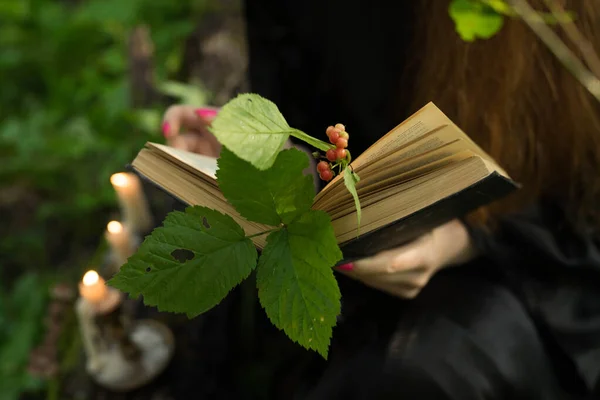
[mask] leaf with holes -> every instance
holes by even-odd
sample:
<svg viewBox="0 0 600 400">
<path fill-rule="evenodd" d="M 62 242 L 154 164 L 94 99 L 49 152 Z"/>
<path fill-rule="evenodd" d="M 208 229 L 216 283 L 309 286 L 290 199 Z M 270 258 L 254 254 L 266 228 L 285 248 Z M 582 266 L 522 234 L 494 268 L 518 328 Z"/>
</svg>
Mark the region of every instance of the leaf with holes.
<svg viewBox="0 0 600 400">
<path fill-rule="evenodd" d="M 449 6 L 449 14 L 455 24 L 455 28 L 460 37 L 465 41 L 472 42 L 478 38 L 483 39 L 488 39 L 495 35 L 502 27 L 504 22 L 504 16 L 500 14 L 491 7 L 479 1 L 473 0 L 453 0 Z"/>
<path fill-rule="evenodd" d="M 284 228 L 269 235 L 257 268 L 257 284 L 260 302 L 273 324 L 284 331 L 290 338 L 306 348 L 315 350 L 327 359 L 328 348 L 336 318 L 341 309 L 339 289 L 331 268 L 342 258 L 328 215 L 321 211 L 309 211 Z"/>
<path fill-rule="evenodd" d="M 275 162 L 272 167 L 266 170 L 259 170 L 249 163 L 241 159 L 226 148 L 223 148 L 218 163 L 217 179 L 220 189 L 228 201 L 244 217 L 249 220 L 274 226 L 290 222 L 310 209 L 315 195 L 313 177 L 302 172 L 309 166 L 308 155 L 296 149 L 283 150 L 279 153 Z"/>
<path fill-rule="evenodd" d="M 197 206 L 187 208 L 184 212 L 176 211 L 169 214 L 165 220 L 163 226 L 154 230 L 144 241 L 137 252 L 107 284 L 128 293 L 133 297 L 143 296 L 146 305 L 155 306 L 162 311 L 186 313 L 190 318 L 200 314 L 219 304 L 228 293 L 251 273 L 257 263 L 257 252 L 251 240 L 246 237 L 242 228 L 230 217 L 204 207 Z"/>
<path fill-rule="evenodd" d="M 257 168 L 263 170 L 268 168 L 274 163 L 278 153 L 294 129 L 290 127 L 274 103 L 256 94 L 242 94 L 225 104 L 211 125 L 211 131 L 221 143 L 242 159 L 248 161 Z"/>
</svg>

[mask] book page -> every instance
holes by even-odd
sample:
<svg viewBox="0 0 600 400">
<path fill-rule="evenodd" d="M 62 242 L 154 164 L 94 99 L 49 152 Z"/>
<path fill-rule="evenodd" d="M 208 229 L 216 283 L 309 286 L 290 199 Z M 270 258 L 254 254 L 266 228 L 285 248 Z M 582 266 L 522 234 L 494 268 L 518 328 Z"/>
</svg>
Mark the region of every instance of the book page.
<svg viewBox="0 0 600 400">
<path fill-rule="evenodd" d="M 375 163 L 380 164 L 384 168 L 383 163 L 392 158 L 402 151 L 402 149 L 412 145 L 433 132 L 454 125 L 434 104 L 430 102 L 406 120 L 397 126 L 378 140 L 363 153 L 351 162 L 352 168 L 358 172 L 365 167 Z M 327 194 L 334 188 L 343 184 L 343 180 L 341 176 L 336 176 L 317 196 L 316 201 Z M 457 139 L 461 137 L 461 130 L 449 129 Z"/>
<path fill-rule="evenodd" d="M 352 164 L 355 169 L 359 169 L 365 164 L 375 162 L 379 159 L 421 138 L 432 131 L 444 127 L 444 129 L 451 133 L 458 139 L 463 139 L 470 149 L 475 153 L 485 158 L 490 158 L 475 143 L 434 104 L 430 102 L 410 117 L 380 139 L 356 159 Z"/>
<path fill-rule="evenodd" d="M 454 129 L 450 126 L 444 125 L 428 133 L 417 140 L 402 148 L 398 149 L 394 152 L 389 154 L 382 158 L 370 163 L 364 165 L 359 168 L 353 164 L 354 170 L 358 173 L 370 174 L 377 170 L 388 169 L 399 163 L 407 160 L 427 153 L 443 147 L 451 143 L 458 142 L 465 143 L 455 133 Z M 463 150 L 469 146 L 463 145 L 463 148 L 457 151 Z"/>
<path fill-rule="evenodd" d="M 363 208 L 360 232 L 363 235 L 397 220 L 405 217 L 438 201 L 461 191 L 484 178 L 491 173 L 480 157 L 476 156 L 463 160 L 458 163 L 453 163 L 451 169 L 441 169 L 431 175 L 418 178 L 416 183 L 406 190 L 401 191 L 397 196 L 392 195 L 379 202 L 375 202 Z M 357 225 L 355 211 L 331 220 L 339 244 L 356 238 Z"/>
<path fill-rule="evenodd" d="M 147 142 L 146 146 L 157 150 L 162 153 L 167 155 L 176 160 L 191 167 L 200 172 L 216 180 L 217 163 L 217 159 L 215 158 L 189 152 L 168 146 L 150 142 Z"/>
<path fill-rule="evenodd" d="M 357 192 L 361 200 L 364 196 L 375 195 L 386 190 L 391 187 L 400 187 L 414 179 L 431 173 L 447 166 L 458 163 L 468 158 L 471 158 L 476 155 L 468 149 L 465 149 L 460 140 L 458 140 L 440 148 L 399 163 L 389 168 L 365 176 L 357 185 Z M 328 196 L 323 197 L 319 199 L 314 204 L 317 208 L 333 212 L 343 209 L 347 204 L 354 204 L 351 195 L 347 192 L 343 186 L 339 186 L 330 192 Z"/>
</svg>

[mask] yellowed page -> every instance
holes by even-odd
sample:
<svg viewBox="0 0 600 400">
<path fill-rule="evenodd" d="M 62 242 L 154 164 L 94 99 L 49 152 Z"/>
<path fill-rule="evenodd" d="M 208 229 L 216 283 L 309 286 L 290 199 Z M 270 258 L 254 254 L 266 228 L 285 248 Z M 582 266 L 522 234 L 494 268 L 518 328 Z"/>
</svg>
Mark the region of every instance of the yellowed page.
<svg viewBox="0 0 600 400">
<path fill-rule="evenodd" d="M 133 167 L 142 174 L 176 197 L 191 205 L 198 205 L 214 209 L 232 217 L 239 225 L 243 227 L 247 236 L 268 230 L 269 226 L 249 221 L 239 215 L 235 208 L 227 202 L 221 192 L 208 186 L 204 181 L 198 180 L 195 176 L 188 172 L 179 168 L 173 163 L 164 158 L 148 152 L 146 153 L 140 152 L 140 155 L 133 162 Z M 266 241 L 266 235 L 253 237 L 252 240 L 258 248 L 264 248 Z"/>
<path fill-rule="evenodd" d="M 424 176 L 418 179 L 418 183 L 409 189 L 402 192 L 400 196 L 390 196 L 381 201 L 366 207 L 362 211 L 362 223 L 360 229 L 360 235 L 365 234 L 397 220 L 405 217 L 438 201 L 462 190 L 481 180 L 492 172 L 480 157 L 472 157 L 458 163 L 451 168 L 439 170 L 431 176 Z M 339 218 L 333 219 L 332 223 L 336 237 L 340 244 L 356 238 L 356 213 L 354 212 Z"/>
<path fill-rule="evenodd" d="M 436 129 L 407 146 L 387 155 L 382 160 L 363 165 L 360 169 L 353 164 L 354 172 L 362 173 L 366 175 L 378 170 L 394 168 L 394 166 L 411 159 L 441 148 L 451 143 L 460 142 L 462 147 L 460 148 L 456 147 L 458 152 L 469 147 L 467 143 L 459 137 L 451 126 L 445 125 Z"/>
<path fill-rule="evenodd" d="M 372 183 L 367 182 L 363 182 L 363 186 L 357 187 L 357 192 L 361 201 L 361 205 L 373 203 L 384 199 L 391 194 L 396 194 L 413 186 L 418 179 L 427 175 L 432 176 L 440 170 L 475 156 L 470 150 L 465 150 L 458 153 L 452 153 L 446 157 L 441 158 L 434 162 L 426 164 L 419 168 L 409 169 L 403 174 L 383 180 L 373 180 Z M 355 211 L 354 201 L 350 194 L 346 192 L 334 197 L 338 200 L 338 202 L 331 202 L 327 201 L 317 205 L 318 207 L 338 217 Z M 371 203 L 364 203 L 365 199 Z"/>
<path fill-rule="evenodd" d="M 156 143 L 149 142 L 145 145 L 149 148 L 158 150 L 159 152 L 169 156 L 184 164 L 189 166 L 206 175 L 216 180 L 217 163 L 217 159 L 215 158 L 193 153 Z"/>
<path fill-rule="evenodd" d="M 408 143 L 415 140 L 440 127 L 448 126 L 457 139 L 464 139 L 473 152 L 486 158 L 490 158 L 475 143 L 434 104 L 430 102 L 410 117 L 380 139 L 356 159 L 353 163 L 354 168 L 359 169 L 362 165 L 373 162 L 387 154 L 394 152 Z"/>
</svg>

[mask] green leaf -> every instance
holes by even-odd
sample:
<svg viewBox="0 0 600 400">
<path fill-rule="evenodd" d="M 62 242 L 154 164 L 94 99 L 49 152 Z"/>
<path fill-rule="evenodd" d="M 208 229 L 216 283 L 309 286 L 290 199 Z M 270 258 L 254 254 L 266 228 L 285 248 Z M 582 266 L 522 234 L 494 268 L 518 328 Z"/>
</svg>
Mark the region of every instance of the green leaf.
<svg viewBox="0 0 600 400">
<path fill-rule="evenodd" d="M 134 297 L 143 295 L 145 304 L 158 307 L 159 310 L 185 313 L 191 318 L 206 311 L 217 305 L 233 288 L 249 275 L 256 265 L 257 252 L 251 240 L 246 238 L 243 230 L 231 217 L 204 207 L 196 206 L 187 208 L 185 212 L 171 212 L 164 221 L 164 226 L 156 229 L 145 240 L 138 251 L 108 283 L 114 287 L 129 293 Z"/>
<path fill-rule="evenodd" d="M 239 157 L 249 162 L 257 168 L 263 170 L 270 168 L 287 139 L 294 130 L 287 123 L 275 104 L 268 100 L 256 94 L 241 94 L 226 104 L 212 123 L 211 130 L 220 142 Z"/>
<path fill-rule="evenodd" d="M 495 35 L 503 26 L 504 16 L 498 13 L 488 6 L 478 1 L 470 0 L 453 0 L 449 6 L 449 12 L 451 17 L 455 24 L 455 28 L 460 37 L 465 41 L 471 42 L 478 38 L 484 39 L 488 39 Z"/>
<path fill-rule="evenodd" d="M 240 158 L 224 147 L 218 161 L 217 179 L 220 188 L 229 203 L 233 205 L 242 216 L 249 220 L 275 226 L 281 223 L 287 224 L 310 209 L 314 198 L 315 192 L 312 176 L 304 175 L 303 171 L 309 166 L 308 156 L 304 153 L 295 149 L 284 150 L 279 153 L 272 167 L 266 170 L 260 170 Z"/>
<path fill-rule="evenodd" d="M 361 220 L 361 207 L 360 202 L 356 188 L 356 184 L 360 181 L 360 177 L 349 167 L 344 168 L 344 182 L 346 187 L 351 194 L 354 200 L 355 206 L 357 213 L 357 230 L 359 229 Z"/>
<path fill-rule="evenodd" d="M 333 274 L 332 266 L 343 257 L 337 244 L 329 216 L 324 212 L 311 210 L 282 230 L 270 234 L 267 239 L 267 243 L 260 258 L 257 273 L 257 283 L 259 299 L 268 316 L 274 325 L 285 332 L 291 339 L 306 348 L 316 350 L 326 359 L 333 327 L 340 312 L 340 292 Z"/>
</svg>

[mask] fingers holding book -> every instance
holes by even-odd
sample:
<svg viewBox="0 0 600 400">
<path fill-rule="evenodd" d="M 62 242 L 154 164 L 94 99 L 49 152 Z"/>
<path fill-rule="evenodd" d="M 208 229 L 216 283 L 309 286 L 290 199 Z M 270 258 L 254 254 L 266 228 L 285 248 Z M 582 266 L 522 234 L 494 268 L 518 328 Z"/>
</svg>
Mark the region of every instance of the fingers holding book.
<svg viewBox="0 0 600 400">
<path fill-rule="evenodd" d="M 170 146 L 192 152 L 215 157 L 219 155 L 221 145 L 208 128 L 219 110 L 215 108 L 198 108 L 186 105 L 175 105 L 168 108 L 163 117 L 162 132 Z"/>
<path fill-rule="evenodd" d="M 337 267 L 338 271 L 362 282 L 366 285 L 385 292 L 392 295 L 404 298 L 415 298 L 427 284 L 433 275 L 442 268 L 466 262 L 475 256 L 471 240 L 465 227 L 457 219 L 437 228 L 406 245 L 379 253 L 375 256 L 361 259 Z"/>
</svg>

